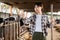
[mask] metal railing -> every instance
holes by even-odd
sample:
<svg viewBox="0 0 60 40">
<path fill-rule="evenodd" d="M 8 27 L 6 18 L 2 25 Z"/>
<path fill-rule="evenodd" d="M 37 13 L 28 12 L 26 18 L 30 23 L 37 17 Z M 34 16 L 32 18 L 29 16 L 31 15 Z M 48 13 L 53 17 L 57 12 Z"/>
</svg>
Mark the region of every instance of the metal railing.
<svg viewBox="0 0 60 40">
<path fill-rule="evenodd" d="M 1 32 L 0 36 L 1 34 L 0 40 L 25 40 L 25 38 L 23 37 L 26 32 L 30 33 L 27 31 L 27 26 L 26 28 L 24 24 L 24 26 L 20 26 L 20 22 L 12 21 L 5 21 L 1 26 L 0 24 L 0 28 L 3 28 L 1 29 L 0 30 L 1 30 L 0 34 Z"/>
</svg>

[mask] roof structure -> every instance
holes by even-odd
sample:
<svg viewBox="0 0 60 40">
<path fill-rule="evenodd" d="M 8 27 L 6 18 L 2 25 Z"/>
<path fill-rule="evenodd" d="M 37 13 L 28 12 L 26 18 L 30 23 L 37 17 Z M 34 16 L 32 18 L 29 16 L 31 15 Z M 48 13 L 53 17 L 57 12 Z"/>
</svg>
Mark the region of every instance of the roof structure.
<svg viewBox="0 0 60 40">
<path fill-rule="evenodd" d="M 19 9 L 23 9 L 27 11 L 32 11 L 30 12 L 34 11 L 34 3 L 37 2 L 42 2 L 44 6 L 44 11 L 46 11 L 50 12 L 50 5 L 53 4 L 53 8 L 55 9 L 52 10 L 56 11 L 60 11 L 60 0 L 0 0 L 0 2 L 2 2 L 12 6 L 18 7 Z"/>
</svg>

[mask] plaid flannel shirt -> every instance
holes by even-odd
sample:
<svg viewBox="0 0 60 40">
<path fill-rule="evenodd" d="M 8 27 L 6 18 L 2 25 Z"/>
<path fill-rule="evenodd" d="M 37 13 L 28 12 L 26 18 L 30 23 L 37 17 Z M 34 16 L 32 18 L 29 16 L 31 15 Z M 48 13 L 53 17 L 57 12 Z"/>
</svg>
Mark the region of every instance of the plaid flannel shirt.
<svg viewBox="0 0 60 40">
<path fill-rule="evenodd" d="M 42 15 L 41 22 L 42 27 L 42 31 L 45 36 L 47 35 L 47 30 L 46 32 L 47 27 L 48 19 L 47 15 Z M 35 30 L 35 27 L 36 15 L 34 15 L 30 17 L 30 23 L 31 29 L 34 34 Z"/>
</svg>

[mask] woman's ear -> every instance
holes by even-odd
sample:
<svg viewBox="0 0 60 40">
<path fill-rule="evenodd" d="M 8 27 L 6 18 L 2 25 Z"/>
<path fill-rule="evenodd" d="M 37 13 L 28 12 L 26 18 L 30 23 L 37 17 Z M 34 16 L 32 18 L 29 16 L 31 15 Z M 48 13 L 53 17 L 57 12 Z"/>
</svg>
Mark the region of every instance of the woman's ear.
<svg viewBox="0 0 60 40">
<path fill-rule="evenodd" d="M 34 7 L 34 12 L 36 10 Z"/>
<path fill-rule="evenodd" d="M 36 7 L 35 6 L 34 10 L 37 14 L 38 12 L 38 11 Z"/>
<path fill-rule="evenodd" d="M 43 8 L 43 3 L 42 5 L 42 10 Z"/>
<path fill-rule="evenodd" d="M 34 10 L 36 10 L 36 6 L 35 4 Z"/>
<path fill-rule="evenodd" d="M 36 11 L 36 8 L 33 9 Z"/>
</svg>

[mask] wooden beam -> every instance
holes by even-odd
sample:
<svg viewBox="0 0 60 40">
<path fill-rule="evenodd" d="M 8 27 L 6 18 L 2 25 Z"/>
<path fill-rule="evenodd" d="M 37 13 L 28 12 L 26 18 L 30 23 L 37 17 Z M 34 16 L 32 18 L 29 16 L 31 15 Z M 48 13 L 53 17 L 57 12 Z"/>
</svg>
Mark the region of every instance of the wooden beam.
<svg viewBox="0 0 60 40">
<path fill-rule="evenodd" d="M 58 9 L 58 8 L 60 8 L 60 6 L 57 5 L 60 5 L 60 1 L 59 0 L 56 1 L 56 0 L 46 0 L 44 1 L 44 0 L 29 0 L 28 2 L 27 0 L 5 0 L 4 2 L 7 2 L 7 4 L 10 4 L 16 7 L 18 7 L 19 9 L 30 9 L 26 11 L 31 11 L 32 10 L 33 11 L 34 8 L 34 4 L 35 2 L 43 2 L 44 3 L 44 9 L 45 11 L 50 11 L 50 5 L 52 3 L 57 6 L 54 6 L 54 8 Z M 8 2 L 8 1 L 10 1 Z M 2 2 L 3 2 L 3 1 Z"/>
<path fill-rule="evenodd" d="M 10 6 L 10 16 L 12 16 L 12 6 Z"/>
<path fill-rule="evenodd" d="M 32 0 L 26 1 L 28 0 L 0 0 L 2 2 L 20 2 L 18 3 L 23 2 L 45 2 L 50 0 Z"/>
</svg>

